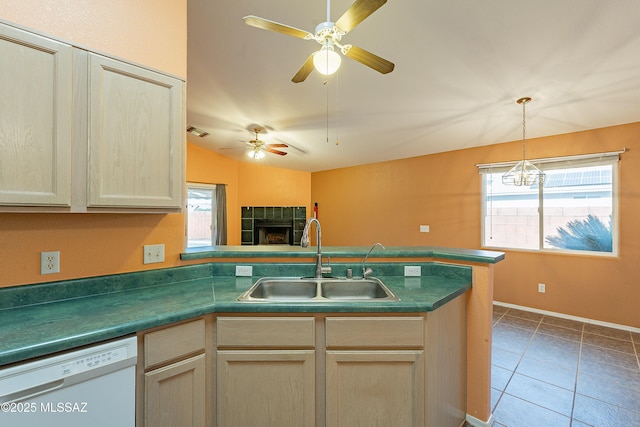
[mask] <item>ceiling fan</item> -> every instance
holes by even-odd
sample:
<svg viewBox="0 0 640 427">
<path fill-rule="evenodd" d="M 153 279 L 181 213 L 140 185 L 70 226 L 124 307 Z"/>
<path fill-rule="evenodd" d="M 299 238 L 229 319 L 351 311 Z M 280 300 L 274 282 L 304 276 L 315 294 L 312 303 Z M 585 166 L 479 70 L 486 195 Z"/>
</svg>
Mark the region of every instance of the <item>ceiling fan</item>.
<svg viewBox="0 0 640 427">
<path fill-rule="evenodd" d="M 242 18 L 246 24 L 258 28 L 277 32 L 307 40 L 314 40 L 321 45 L 320 50 L 311 54 L 291 80 L 295 83 L 303 82 L 315 67 L 322 74 L 329 75 L 335 73 L 340 66 L 341 57 L 333 48 L 338 47 L 344 55 L 361 63 L 383 74 L 390 73 L 394 68 L 394 64 L 376 55 L 356 46 L 349 44 L 344 45 L 340 43 L 342 37 L 353 29 L 384 4 L 388 0 L 356 0 L 335 23 L 330 20 L 330 0 L 327 0 L 327 19 L 316 27 L 315 34 L 286 25 L 251 15 Z"/>
<path fill-rule="evenodd" d="M 289 146 L 283 143 L 273 144 L 268 144 L 258 138 L 259 132 L 263 130 L 257 127 L 253 129 L 255 134 L 255 138 L 247 142 L 251 147 L 248 152 L 248 156 L 254 159 L 260 159 L 265 157 L 265 151 L 277 155 L 284 156 L 288 153 L 275 149 L 276 148 L 286 148 Z"/>
</svg>

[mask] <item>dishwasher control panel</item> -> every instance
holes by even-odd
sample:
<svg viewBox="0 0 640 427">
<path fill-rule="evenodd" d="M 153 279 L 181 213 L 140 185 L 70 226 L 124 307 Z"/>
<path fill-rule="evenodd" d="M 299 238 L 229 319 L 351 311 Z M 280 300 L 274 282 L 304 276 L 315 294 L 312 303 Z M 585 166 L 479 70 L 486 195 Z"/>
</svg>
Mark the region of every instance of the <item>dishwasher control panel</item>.
<svg viewBox="0 0 640 427">
<path fill-rule="evenodd" d="M 80 373 L 103 366 L 106 366 L 126 359 L 130 357 L 127 344 L 122 346 L 115 348 L 82 356 L 72 360 L 66 361 L 59 365 L 60 371 L 60 375 L 63 377 Z"/>
</svg>

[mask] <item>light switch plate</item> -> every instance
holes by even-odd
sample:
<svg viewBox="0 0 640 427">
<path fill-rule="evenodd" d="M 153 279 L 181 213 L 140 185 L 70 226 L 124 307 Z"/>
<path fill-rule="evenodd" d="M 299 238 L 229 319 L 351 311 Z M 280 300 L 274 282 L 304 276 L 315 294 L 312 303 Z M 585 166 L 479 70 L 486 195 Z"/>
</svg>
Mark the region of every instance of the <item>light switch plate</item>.
<svg viewBox="0 0 640 427">
<path fill-rule="evenodd" d="M 236 276 L 245 277 L 251 277 L 253 274 L 252 270 L 252 266 L 238 266 L 240 265 L 236 266 Z"/>
<path fill-rule="evenodd" d="M 412 277 L 416 277 L 421 276 L 421 266 L 404 266 L 404 275 L 407 276 Z"/>
<path fill-rule="evenodd" d="M 143 245 L 143 264 L 159 263 L 164 262 L 165 258 L 164 250 L 165 248 L 164 244 L 157 244 L 153 245 Z"/>
</svg>

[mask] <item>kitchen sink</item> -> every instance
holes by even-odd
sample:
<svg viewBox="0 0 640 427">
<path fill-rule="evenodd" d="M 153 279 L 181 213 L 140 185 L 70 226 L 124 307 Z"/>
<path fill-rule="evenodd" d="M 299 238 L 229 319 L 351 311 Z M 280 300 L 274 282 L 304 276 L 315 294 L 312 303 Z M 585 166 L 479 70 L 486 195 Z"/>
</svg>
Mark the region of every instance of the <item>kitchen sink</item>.
<svg viewBox="0 0 640 427">
<path fill-rule="evenodd" d="M 250 289 L 239 296 L 238 301 L 243 302 L 342 302 L 346 301 L 361 302 L 392 301 L 400 300 L 382 281 L 376 278 L 357 279 L 335 278 L 277 278 L 261 278 L 252 285 Z"/>
</svg>

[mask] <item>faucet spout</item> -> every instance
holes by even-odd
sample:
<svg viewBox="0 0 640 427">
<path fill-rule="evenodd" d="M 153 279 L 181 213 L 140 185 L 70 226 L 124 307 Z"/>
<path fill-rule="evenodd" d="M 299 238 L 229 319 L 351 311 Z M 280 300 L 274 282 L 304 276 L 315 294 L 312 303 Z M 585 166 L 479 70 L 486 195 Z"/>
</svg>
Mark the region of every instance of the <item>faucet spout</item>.
<svg viewBox="0 0 640 427">
<path fill-rule="evenodd" d="M 321 238 L 321 226 L 319 221 L 317 218 L 311 217 L 307 222 L 303 231 L 301 241 L 301 246 L 305 248 L 309 246 L 309 230 L 312 223 L 315 223 L 316 229 L 316 240 L 317 246 L 315 278 L 322 278 L 323 273 L 331 273 L 331 266 L 323 266 L 322 263 Z"/>
<path fill-rule="evenodd" d="M 369 255 L 373 250 L 376 246 L 380 246 L 383 250 L 386 249 L 381 243 L 377 242 L 371 246 L 371 247 L 367 253 L 364 257 L 362 261 L 362 276 L 363 280 L 365 278 L 373 272 L 373 268 L 366 268 L 366 261 Z"/>
</svg>

